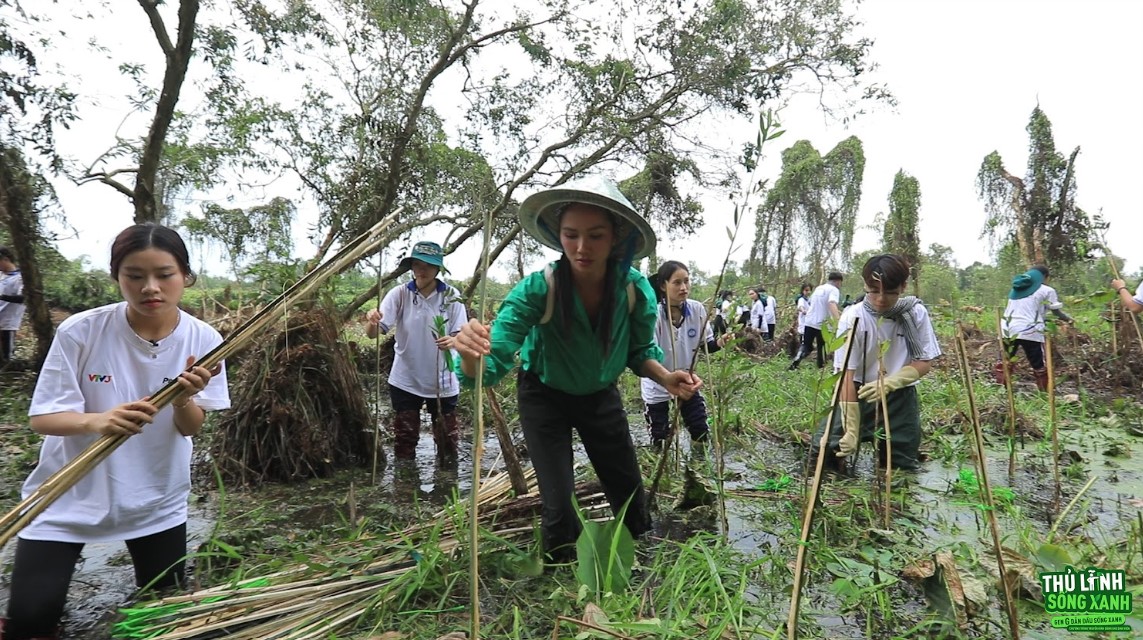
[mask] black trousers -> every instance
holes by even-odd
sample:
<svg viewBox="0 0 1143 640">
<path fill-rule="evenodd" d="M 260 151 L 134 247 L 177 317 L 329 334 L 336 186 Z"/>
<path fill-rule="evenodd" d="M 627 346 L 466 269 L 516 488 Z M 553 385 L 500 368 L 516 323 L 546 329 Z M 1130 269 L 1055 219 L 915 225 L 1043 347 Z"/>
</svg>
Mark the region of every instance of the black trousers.
<svg viewBox="0 0 1143 640">
<path fill-rule="evenodd" d="M 709 432 L 708 417 L 703 396 L 699 391 L 689 399 L 680 401 L 680 414 L 691 436 L 692 441 L 702 441 L 708 438 Z M 670 435 L 670 400 L 662 402 L 646 404 L 645 417 L 650 428 L 652 440 L 664 440 Z"/>
<path fill-rule="evenodd" d="M 0 362 L 5 362 L 10 360 L 14 357 L 15 339 L 16 330 L 0 330 Z"/>
<path fill-rule="evenodd" d="M 614 384 L 601 391 L 582 396 L 565 393 L 544 385 L 534 374 L 521 370 L 518 379 L 518 407 L 522 429 L 537 477 L 541 498 L 542 548 L 551 559 L 570 560 L 581 528 L 573 503 L 574 491 L 572 429 L 577 432 L 616 516 L 630 500 L 623 521 L 633 536 L 639 536 L 651 527 L 644 487 L 621 396 Z"/>
<path fill-rule="evenodd" d="M 776 324 L 766 324 L 765 326 L 766 330 L 763 334 L 763 339 L 766 341 L 772 341 L 774 335 Z"/>
<path fill-rule="evenodd" d="M 816 328 L 806 325 L 804 329 L 801 348 L 796 357 L 794 363 L 795 365 L 808 356 L 810 352 L 816 348 L 817 366 L 820 368 L 824 366 L 825 347 L 825 341 L 820 328 Z"/>
<path fill-rule="evenodd" d="M 84 544 L 52 541 L 29 540 L 18 537 L 12 573 L 4 640 L 26 640 L 30 638 L 55 636 L 63 615 L 69 586 Z M 157 589 L 178 586 L 185 581 L 186 523 L 164 531 L 125 542 L 133 562 L 136 585 L 141 588 L 147 586 Z"/>
<path fill-rule="evenodd" d="M 419 411 L 424 405 L 431 417 L 436 418 L 438 413 L 449 414 L 455 413 L 458 403 L 459 395 L 441 396 L 439 407 L 436 396 L 428 398 L 419 396 L 389 384 L 389 394 L 394 412 L 407 411 Z"/>
<path fill-rule="evenodd" d="M 1043 348 L 1043 343 L 1024 339 L 1016 339 L 1014 340 L 1005 340 L 1005 348 L 1010 361 L 1014 360 L 1016 356 L 1018 348 L 1022 348 L 1032 368 L 1037 371 L 1045 370 L 1045 358 Z"/>
</svg>

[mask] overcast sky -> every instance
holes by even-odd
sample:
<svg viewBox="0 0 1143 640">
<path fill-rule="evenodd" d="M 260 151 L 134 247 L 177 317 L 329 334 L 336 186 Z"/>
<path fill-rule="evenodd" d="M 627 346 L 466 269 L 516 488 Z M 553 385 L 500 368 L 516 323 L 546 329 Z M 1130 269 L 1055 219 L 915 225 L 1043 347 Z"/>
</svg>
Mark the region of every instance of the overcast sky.
<svg viewBox="0 0 1143 640">
<path fill-rule="evenodd" d="M 1143 3 L 1132 0 L 867 0 L 857 10 L 863 33 L 876 41 L 871 57 L 881 66 L 869 79 L 889 86 L 899 103 L 896 109 L 883 106 L 847 125 L 828 119 L 817 106 L 817 97 L 796 98 L 779 113 L 786 135 L 767 149 L 763 175 L 778 175 L 780 151 L 800 139 L 809 139 L 823 154 L 848 135 L 857 135 L 864 142 L 866 161 L 856 252 L 878 245 L 881 231 L 870 228 L 876 213 L 884 210 L 894 175 L 901 168 L 918 179 L 922 190 L 921 239 L 924 248 L 934 242 L 950 246 L 961 266 L 990 259 L 990 247 L 979 237 L 985 215 L 975 190 L 975 175 L 985 155 L 997 149 L 1011 173 L 1024 174 L 1028 141 L 1025 126 L 1037 103 L 1051 120 L 1057 148 L 1064 153 L 1081 146 L 1077 167 L 1078 203 L 1089 212 L 1101 211 L 1111 225 L 1109 239 L 1113 251 L 1127 258 L 1129 271 L 1143 262 L 1143 210 L 1139 190 L 1143 168 L 1143 42 L 1137 31 L 1143 23 Z M 103 267 L 113 235 L 131 222 L 132 210 L 124 198 L 105 185 L 74 186 L 56 181 L 63 208 L 79 236 L 61 241 L 60 250 L 71 259 L 86 254 Z M 128 90 L 113 64 L 93 60 L 84 70 L 81 92 L 88 97 L 77 124 L 58 135 L 64 151 L 88 162 L 108 147 L 127 109 L 120 97 Z M 716 273 L 728 247 L 725 230 L 731 209 L 724 201 L 706 197 L 708 224 L 695 240 L 661 242 L 659 257 L 695 262 L 702 268 Z M 479 246 L 450 257 L 450 270 L 462 278 L 477 264 Z M 736 122 L 720 128 L 735 149 L 752 136 L 749 122 Z M 116 37 L 94 25 L 88 25 L 108 47 L 140 45 L 126 40 L 132 29 L 119 29 Z M 133 5 L 116 13 L 116 19 L 135 22 L 145 30 L 144 14 Z M 304 233 L 305 213 L 296 233 L 299 255 L 313 255 Z M 52 54 L 83 59 L 85 49 L 77 43 L 73 52 L 65 42 Z M 753 233 L 753 219 L 746 219 L 741 238 L 748 241 Z M 199 256 L 198 264 L 215 265 L 220 256 Z M 740 261 L 748 257 L 745 248 L 733 256 Z M 85 42 L 77 33 L 72 43 Z"/>
</svg>

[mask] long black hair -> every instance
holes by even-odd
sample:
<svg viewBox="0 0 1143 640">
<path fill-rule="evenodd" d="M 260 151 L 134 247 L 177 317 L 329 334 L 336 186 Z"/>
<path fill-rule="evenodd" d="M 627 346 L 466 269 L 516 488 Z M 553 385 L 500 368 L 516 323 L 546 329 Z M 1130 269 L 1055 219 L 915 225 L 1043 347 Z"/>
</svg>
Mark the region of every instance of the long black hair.
<svg viewBox="0 0 1143 640">
<path fill-rule="evenodd" d="M 574 286 L 569 257 L 564 253 L 560 258 L 554 273 L 555 285 L 555 296 L 554 303 L 559 315 L 562 330 L 570 333 L 573 326 L 574 300 Z M 603 284 L 604 292 L 601 306 L 598 330 L 601 344 L 605 354 L 609 354 L 612 337 L 612 324 L 616 302 L 616 280 L 618 268 L 618 258 L 611 254 L 607 259 Z M 614 214 L 602 207 L 581 203 L 575 203 L 579 206 L 592 208 L 605 213 L 614 233 L 617 227 Z M 566 208 L 557 215 L 557 222 L 561 219 Z"/>
<path fill-rule="evenodd" d="M 678 261 L 672 260 L 668 260 L 663 263 L 656 272 L 650 276 L 649 280 L 655 293 L 657 302 L 662 302 L 666 301 L 666 296 L 665 287 L 675 273 L 680 270 L 690 272 L 686 265 Z"/>
</svg>

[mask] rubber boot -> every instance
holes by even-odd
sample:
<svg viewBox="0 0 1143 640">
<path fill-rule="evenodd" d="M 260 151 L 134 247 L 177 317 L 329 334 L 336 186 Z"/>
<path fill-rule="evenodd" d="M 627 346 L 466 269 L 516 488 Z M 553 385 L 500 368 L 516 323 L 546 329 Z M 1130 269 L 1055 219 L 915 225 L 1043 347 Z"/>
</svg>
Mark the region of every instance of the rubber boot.
<svg viewBox="0 0 1143 640">
<path fill-rule="evenodd" d="M 395 441 L 394 446 L 394 456 L 398 459 L 414 459 L 416 454 L 416 448 L 420 433 L 420 414 L 419 410 L 398 411 L 393 417 L 392 426 Z"/>
<path fill-rule="evenodd" d="M 1003 386 L 1007 386 L 1009 378 L 1004 362 L 996 362 L 993 367 L 992 372 L 993 377 L 997 384 Z"/>
<path fill-rule="evenodd" d="M 1045 393 L 1048 389 L 1048 374 L 1046 369 L 1040 369 L 1038 370 L 1033 370 L 1035 380 L 1038 390 Z"/>
<path fill-rule="evenodd" d="M 459 438 L 459 429 L 456 413 L 446 413 L 433 418 L 432 422 L 437 461 L 443 465 L 451 465 L 456 464 L 458 458 Z"/>
</svg>

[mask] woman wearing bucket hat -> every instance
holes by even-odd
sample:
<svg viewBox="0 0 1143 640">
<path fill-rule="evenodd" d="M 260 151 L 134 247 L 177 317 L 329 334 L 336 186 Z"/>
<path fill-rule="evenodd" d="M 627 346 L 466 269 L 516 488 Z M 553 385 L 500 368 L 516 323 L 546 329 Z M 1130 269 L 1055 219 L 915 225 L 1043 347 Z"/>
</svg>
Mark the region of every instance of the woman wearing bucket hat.
<svg viewBox="0 0 1143 640">
<path fill-rule="evenodd" d="M 1008 302 L 1001 321 L 1006 353 L 1010 367 L 1014 363 L 1018 348 L 1022 348 L 1032 368 L 1038 390 L 1046 391 L 1048 380 L 1043 351 L 1045 320 L 1045 310 L 1049 310 L 1061 320 L 1068 322 L 1073 321 L 1062 309 L 1056 291 L 1045 283 L 1050 279 L 1050 271 L 1046 266 L 1037 265 L 1013 279 Z M 1005 362 L 998 362 L 994 365 L 993 374 L 998 384 L 1007 384 Z"/>
<path fill-rule="evenodd" d="M 484 355 L 484 383 L 493 384 L 514 368 L 517 350 L 521 362 L 517 385 L 521 426 L 538 480 L 542 504 L 542 540 L 547 559 L 558 561 L 571 559 L 580 526 L 573 504 L 572 428 L 577 431 L 613 509 L 635 537 L 647 530 L 650 524 L 641 476 L 623 403 L 615 382 L 626 366 L 640 376 L 653 379 L 674 395 L 688 400 L 701 386 L 701 380 L 684 370 L 668 371 L 661 363 L 663 352 L 655 343 L 656 297 L 647 279 L 629 265 L 652 252 L 656 240 L 648 223 L 638 215 L 613 181 L 589 177 L 536 193 L 522 202 L 519 212 L 521 227 L 543 244 L 562 252 L 562 258 L 519 282 L 505 299 L 491 328 L 472 319 L 456 337 L 463 383 L 470 385 Z"/>
<path fill-rule="evenodd" d="M 393 410 L 394 455 L 398 459 L 414 459 L 420 432 L 422 406 L 426 407 L 430 415 L 438 463 L 456 464 L 459 441 L 459 430 L 456 413 L 459 390 L 457 377 L 448 365 L 451 358 L 444 355 L 452 348 L 455 335 L 468 317 L 458 291 L 438 277 L 444 268 L 442 247 L 434 242 L 418 242 L 398 266 L 400 271 L 411 270 L 414 279 L 391 289 L 384 297 L 378 309 L 371 309 L 367 314 L 367 335 L 372 338 L 395 327 L 394 357 L 389 378 L 389 392 Z M 436 332 L 437 317 L 443 317 L 446 330 L 442 336 Z"/>
</svg>

